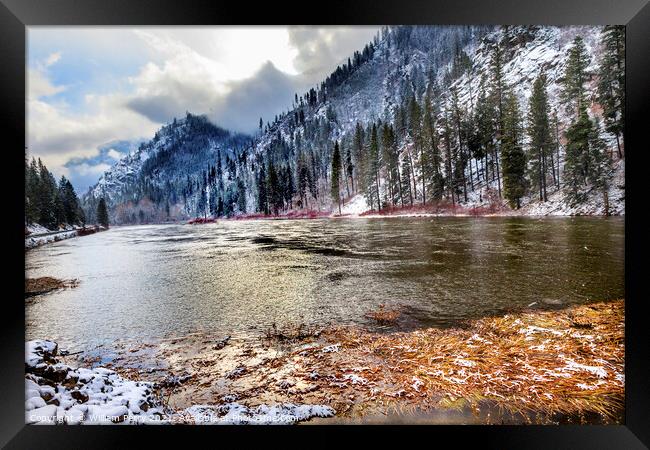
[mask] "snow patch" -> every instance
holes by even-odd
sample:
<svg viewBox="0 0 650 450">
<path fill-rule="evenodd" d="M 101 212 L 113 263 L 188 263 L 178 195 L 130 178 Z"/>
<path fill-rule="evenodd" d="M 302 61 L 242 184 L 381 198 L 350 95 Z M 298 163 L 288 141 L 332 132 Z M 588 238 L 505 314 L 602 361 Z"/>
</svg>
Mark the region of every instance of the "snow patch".
<svg viewBox="0 0 650 450">
<path fill-rule="evenodd" d="M 240 425 L 244 424 L 265 425 L 286 425 L 308 420 L 314 417 L 332 417 L 335 413 L 334 409 L 325 405 L 309 405 L 281 404 L 269 406 L 265 405 L 260 405 L 254 408 L 247 407 L 238 403 L 233 402 L 219 405 L 195 405 L 184 410 L 184 415 L 189 416 L 196 425 Z"/>
</svg>

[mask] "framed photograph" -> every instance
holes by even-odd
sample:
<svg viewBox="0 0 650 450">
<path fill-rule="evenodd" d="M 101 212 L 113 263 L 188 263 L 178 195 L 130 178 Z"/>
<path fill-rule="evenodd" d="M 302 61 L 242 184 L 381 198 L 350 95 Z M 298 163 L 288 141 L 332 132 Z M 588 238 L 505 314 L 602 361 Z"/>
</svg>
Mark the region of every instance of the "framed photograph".
<svg viewBox="0 0 650 450">
<path fill-rule="evenodd" d="M 550 2 L 517 1 L 475 2 L 334 2 L 316 13 L 281 12 L 278 6 L 220 5 L 203 2 L 1 1 L 3 121 L 8 126 L 9 232 L 13 275 L 4 335 L 2 444 L 14 448 L 86 446 L 91 433 L 102 446 L 122 445 L 123 435 L 150 440 L 153 432 L 237 432 L 243 424 L 261 432 L 280 430 L 364 430 L 410 425 L 490 448 L 645 448 L 648 444 L 648 334 L 643 322 L 641 223 L 634 215 L 644 188 L 639 181 L 647 108 L 650 5 L 645 0 Z"/>
</svg>

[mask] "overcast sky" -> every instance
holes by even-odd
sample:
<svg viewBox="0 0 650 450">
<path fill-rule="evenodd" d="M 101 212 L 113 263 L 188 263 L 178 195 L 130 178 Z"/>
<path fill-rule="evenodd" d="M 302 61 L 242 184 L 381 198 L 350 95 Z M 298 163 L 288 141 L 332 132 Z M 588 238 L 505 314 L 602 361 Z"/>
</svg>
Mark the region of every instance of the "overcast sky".
<svg viewBox="0 0 650 450">
<path fill-rule="evenodd" d="M 233 130 L 251 132 L 257 128 L 260 115 L 265 121 L 290 108 L 295 91 L 300 95 L 309 87 L 319 82 L 356 50 L 361 50 L 377 31 L 379 27 L 148 27 L 136 28 L 28 27 L 28 67 L 27 92 L 28 152 L 30 156 L 40 157 L 55 175 L 69 177 L 80 195 L 112 164 L 141 140 L 150 138 L 161 125 L 186 113 L 207 114 L 217 125 Z"/>
</svg>

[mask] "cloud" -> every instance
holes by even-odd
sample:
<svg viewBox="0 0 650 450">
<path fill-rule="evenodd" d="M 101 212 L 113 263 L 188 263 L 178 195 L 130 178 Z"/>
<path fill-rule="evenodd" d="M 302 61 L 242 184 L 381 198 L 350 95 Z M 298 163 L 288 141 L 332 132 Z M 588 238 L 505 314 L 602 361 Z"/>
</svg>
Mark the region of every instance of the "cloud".
<svg viewBox="0 0 650 450">
<path fill-rule="evenodd" d="M 251 76 L 244 79 L 221 83 L 218 89 L 206 87 L 206 82 L 200 82 L 204 78 L 193 79 L 196 73 L 202 73 L 201 69 L 194 73 L 181 70 L 160 70 L 155 76 L 151 73 L 159 69 L 147 69 L 148 74 L 136 80 L 139 84 L 144 77 L 148 80 L 138 90 L 138 95 L 126 102 L 128 107 L 155 122 L 167 122 L 187 111 L 206 114 L 219 126 L 236 131 L 251 132 L 257 128 L 259 116 L 268 120 L 289 106 L 295 92 L 299 92 L 307 86 L 303 77 L 289 75 L 279 70 L 269 61 Z"/>
<path fill-rule="evenodd" d="M 293 63 L 299 72 L 321 78 L 327 75 L 339 64 L 345 61 L 356 51 L 362 50 L 363 46 L 369 42 L 379 30 L 378 26 L 334 27 L 297 26 L 288 28 L 290 44 L 298 51 Z"/>
<path fill-rule="evenodd" d="M 378 28 L 354 27 L 276 27 L 100 28 L 59 28 L 36 27 L 28 31 L 28 152 L 41 158 L 56 175 L 69 174 L 75 187 L 85 185 L 105 165 L 115 163 L 121 150 L 111 153 L 103 145 L 118 139 L 132 141 L 151 137 L 161 125 L 188 112 L 208 115 L 217 125 L 237 131 L 255 131 L 260 115 L 266 122 L 291 106 L 294 92 L 301 93 L 324 78 L 340 63 L 370 40 Z"/>
<path fill-rule="evenodd" d="M 251 77 L 240 81 L 229 83 L 229 93 L 215 103 L 212 111 L 209 115 L 216 123 L 226 128 L 249 132 L 257 128 L 259 117 L 262 117 L 264 121 L 270 121 L 275 115 L 288 108 L 295 92 L 300 92 L 307 86 L 304 77 L 288 75 L 278 70 L 270 61 L 263 66 Z"/>
<path fill-rule="evenodd" d="M 107 153 L 108 156 L 113 159 L 117 161 L 121 159 L 123 155 L 123 154 L 113 148 L 111 148 Z"/>
<path fill-rule="evenodd" d="M 59 51 L 60 52 L 55 52 L 50 54 L 46 59 L 44 64 L 47 67 L 51 66 L 60 60 L 61 56 L 61 52 Z"/>
<path fill-rule="evenodd" d="M 43 72 L 37 69 L 29 68 L 28 71 L 28 78 L 27 82 L 28 96 L 31 99 L 36 100 L 45 97 L 51 96 L 64 91 L 66 87 L 62 86 L 54 86 Z"/>
<path fill-rule="evenodd" d="M 110 165 L 102 163 L 95 165 L 90 165 L 85 163 L 74 166 L 73 170 L 79 174 L 83 176 L 88 175 L 100 175 L 111 167 Z"/>
</svg>

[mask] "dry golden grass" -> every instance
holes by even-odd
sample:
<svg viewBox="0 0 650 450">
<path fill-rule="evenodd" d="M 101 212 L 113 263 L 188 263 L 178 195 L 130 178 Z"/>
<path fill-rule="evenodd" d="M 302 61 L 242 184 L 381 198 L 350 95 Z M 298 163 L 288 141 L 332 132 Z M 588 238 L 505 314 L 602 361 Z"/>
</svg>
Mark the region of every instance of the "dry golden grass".
<svg viewBox="0 0 650 450">
<path fill-rule="evenodd" d="M 620 421 L 624 398 L 624 301 L 577 306 L 560 311 L 530 312 L 482 319 L 471 322 L 467 328 L 422 330 L 379 335 L 359 328 L 341 327 L 328 330 L 324 336 L 328 341 L 340 344 L 339 351 L 330 353 L 310 352 L 302 363 L 309 370 L 325 374 L 330 386 L 337 388 L 353 384 L 355 394 L 363 396 L 364 401 L 375 401 L 403 409 L 440 406 L 457 407 L 477 407 L 483 400 L 514 414 L 578 415 L 597 414 L 606 421 Z"/>
<path fill-rule="evenodd" d="M 163 378 L 168 373 L 193 375 L 180 386 L 173 388 L 173 407 L 181 408 L 200 403 L 220 403 L 224 395 L 235 394 L 238 402 L 251 406 L 280 403 L 332 405 L 342 421 L 395 413 L 414 418 L 422 411 L 452 412 L 459 422 L 486 423 L 615 423 L 621 421 L 624 403 L 624 301 L 618 301 L 577 306 L 555 311 L 534 311 L 476 320 L 461 328 L 445 329 L 433 328 L 406 332 L 378 333 L 358 327 L 344 326 L 320 329 L 303 325 L 270 328 L 262 339 L 235 338 L 224 346 L 214 346 L 214 336 L 194 335 L 172 340 L 156 352 L 146 353 L 158 363 L 162 360 L 169 369 L 155 375 Z M 141 362 L 142 354 L 127 354 L 120 363 Z M 227 375 L 239 367 L 245 368 L 234 378 Z"/>
<path fill-rule="evenodd" d="M 366 317 L 370 318 L 374 320 L 381 325 L 392 325 L 396 323 L 401 314 L 398 310 L 385 309 L 385 305 L 381 304 L 377 311 L 372 311 L 366 314 Z"/>
</svg>

